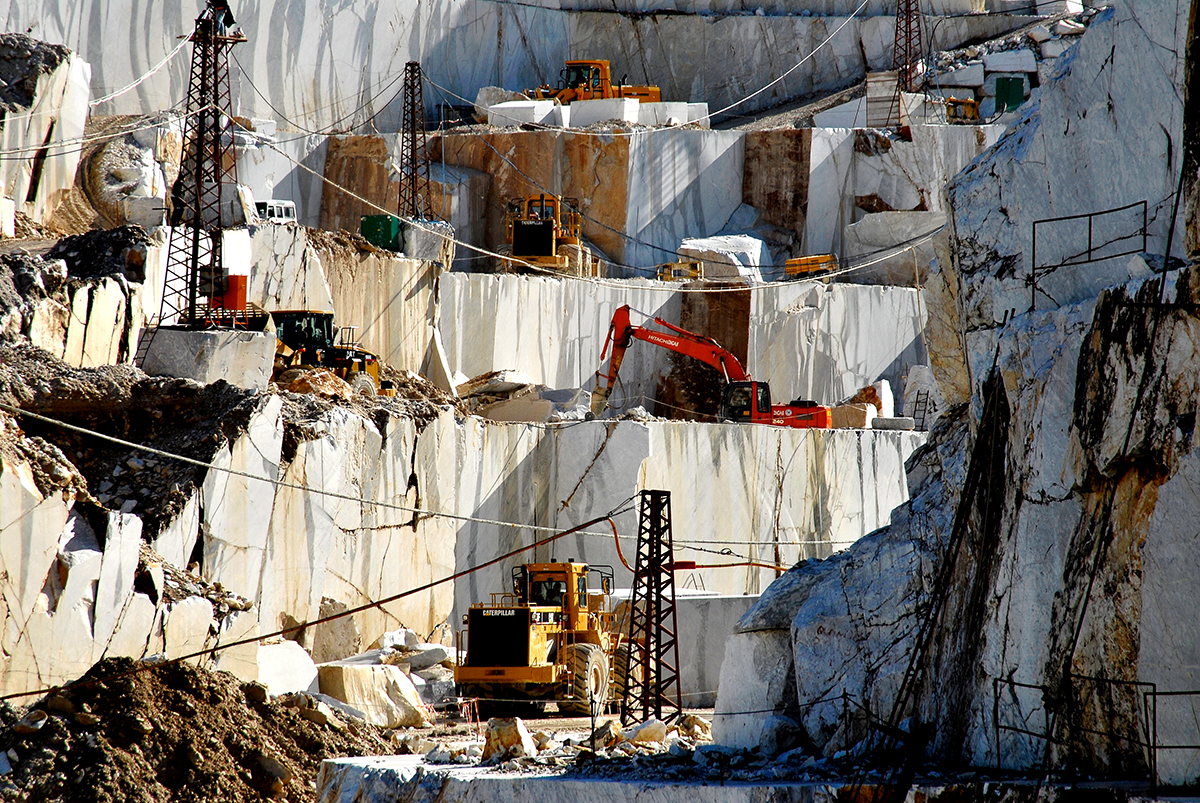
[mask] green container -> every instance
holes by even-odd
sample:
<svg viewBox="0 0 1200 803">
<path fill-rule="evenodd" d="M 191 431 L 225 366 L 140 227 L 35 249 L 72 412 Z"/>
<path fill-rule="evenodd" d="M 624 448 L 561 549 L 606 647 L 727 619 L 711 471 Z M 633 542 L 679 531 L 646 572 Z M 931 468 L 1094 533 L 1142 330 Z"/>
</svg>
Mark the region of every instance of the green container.
<svg viewBox="0 0 1200 803">
<path fill-rule="evenodd" d="M 401 251 L 400 234 L 401 229 L 399 217 L 391 215 L 367 215 L 360 218 L 360 234 L 369 242 L 377 247 L 394 251 Z"/>
<path fill-rule="evenodd" d="M 996 79 L 996 110 L 999 112 L 1017 109 L 1024 101 L 1024 78 L 1001 76 Z"/>
</svg>

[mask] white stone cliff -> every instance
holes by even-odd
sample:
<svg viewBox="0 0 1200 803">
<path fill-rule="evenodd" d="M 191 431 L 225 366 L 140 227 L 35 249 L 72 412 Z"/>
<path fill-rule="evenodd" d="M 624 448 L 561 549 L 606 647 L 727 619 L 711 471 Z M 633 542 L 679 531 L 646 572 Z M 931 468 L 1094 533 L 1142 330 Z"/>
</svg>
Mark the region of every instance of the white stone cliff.
<svg viewBox="0 0 1200 803">
<path fill-rule="evenodd" d="M 1195 586 L 1183 577 L 1197 557 L 1185 510 L 1194 509 L 1197 456 L 1192 435 L 1197 383 L 1195 267 L 1169 271 L 1163 288 L 1143 258 L 1123 256 L 1045 272 L 1035 310 L 1029 300 L 1033 221 L 1060 215 L 1101 211 L 1143 199 L 1149 202 L 1147 245 L 1150 263 L 1161 267 L 1180 164 L 1189 4 L 1154 5 L 1119 2 L 1096 18 L 1074 53 L 994 147 L 959 176 L 950 188 L 952 232 L 939 257 L 945 284 L 937 305 L 948 305 L 954 331 L 935 343 L 960 343 L 958 358 L 941 362 L 942 387 L 967 402 L 948 413 L 908 466 L 913 499 L 894 513 L 891 525 L 830 560 L 801 564 L 767 590 L 727 643 L 724 676 L 756 679 L 748 685 L 722 684 L 714 733 L 727 744 L 756 745 L 769 725 L 770 709 L 799 723 L 812 745 L 828 754 L 862 745 L 868 731 L 865 710 L 886 720 L 894 708 L 919 627 L 936 599 L 941 612 L 930 628 L 910 707 L 899 711 L 910 734 L 932 729 L 913 749 L 945 764 L 1033 769 L 1070 763 L 1091 774 L 1149 776 L 1148 754 L 1129 737 L 1152 733 L 1158 781 L 1194 783 L 1196 752 L 1168 746 L 1197 743 L 1195 695 L 1145 697 L 1146 693 L 1196 690 Z M 1077 255 L 1087 229 L 1040 230 L 1038 254 Z M 1105 245 L 1127 235 L 1129 220 L 1109 220 Z M 1143 719 L 1157 705 L 1157 732 Z M 1180 254 L 1181 224 L 1170 250 Z M 976 477 L 984 482 L 963 502 Z M 951 554 L 953 571 L 939 576 Z M 962 549 L 948 550 L 957 532 Z M 1047 751 L 1047 736 L 1062 741 Z"/>
<path fill-rule="evenodd" d="M 765 5 L 769 12 L 757 17 L 756 9 L 684 2 L 660 4 L 663 11 L 683 11 L 652 17 L 583 10 L 578 5 L 404 0 L 398 3 L 271 0 L 234 6 L 235 17 L 250 41 L 236 49 L 231 71 L 240 115 L 272 119 L 278 113 L 308 130 L 359 126 L 372 119 L 377 130 L 394 131 L 400 127 L 399 81 L 406 62 L 417 59 L 436 86 L 426 90 L 426 103 L 470 104 L 481 86 L 498 85 L 520 90 L 556 80 L 565 58 L 608 58 L 632 83 L 651 82 L 661 85 L 666 99 L 706 101 L 716 110 L 759 89 L 812 52 L 858 5 L 837 0 L 812 10 L 833 17 L 793 16 L 794 8 Z M 130 85 L 164 58 L 190 29 L 202 5 L 196 0 L 166 6 L 146 0 L 110 0 L 10 2 L 0 3 L 0 22 L 6 31 L 30 31 L 42 40 L 67 44 L 94 66 L 93 95 L 101 96 Z M 895 21 L 885 3 L 871 3 L 866 17 L 856 18 L 804 68 L 743 106 L 748 111 L 816 91 L 839 88 L 861 79 L 867 69 L 889 68 Z M 941 47 L 995 35 L 1021 25 L 1021 17 L 973 14 L 978 0 L 943 0 L 931 11 L 946 15 L 937 28 Z M 170 108 L 185 94 L 188 56 L 183 55 L 132 91 L 97 109 L 104 114 Z M 736 75 L 728 70 L 729 57 L 735 53 L 740 65 Z M 654 11 L 639 4 L 632 12 Z"/>
</svg>

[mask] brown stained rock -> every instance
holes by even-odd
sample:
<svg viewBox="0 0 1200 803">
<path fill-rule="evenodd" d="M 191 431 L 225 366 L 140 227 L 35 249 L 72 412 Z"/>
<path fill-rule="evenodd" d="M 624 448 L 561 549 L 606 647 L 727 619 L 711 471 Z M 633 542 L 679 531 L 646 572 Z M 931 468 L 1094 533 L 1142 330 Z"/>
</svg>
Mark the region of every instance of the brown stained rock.
<svg viewBox="0 0 1200 803">
<path fill-rule="evenodd" d="M 773 130 L 748 132 L 745 139 L 745 163 L 743 175 L 743 202 L 757 209 L 765 222 L 792 232 L 799 238 L 803 238 L 806 226 L 810 167 L 811 129 L 782 128 Z"/>
<path fill-rule="evenodd" d="M 310 393 L 332 399 L 347 401 L 352 398 L 353 393 L 349 384 L 332 372 L 324 369 L 317 369 L 305 372 L 291 382 L 287 387 L 288 391 L 294 393 Z"/>
<path fill-rule="evenodd" d="M 70 699 L 60 694 L 53 694 L 46 699 L 46 707 L 49 712 L 69 715 L 75 712 L 75 707 Z"/>
<path fill-rule="evenodd" d="M 548 191 L 578 200 L 586 217 L 583 226 L 583 235 L 616 262 L 624 259 L 625 239 L 617 233 L 625 229 L 629 163 L 629 138 L 624 136 L 600 137 L 561 131 L 494 130 L 430 138 L 431 159 L 451 165 L 471 168 L 491 176 L 485 244 L 493 249 L 505 241 L 504 207 L 508 199 Z"/>
</svg>

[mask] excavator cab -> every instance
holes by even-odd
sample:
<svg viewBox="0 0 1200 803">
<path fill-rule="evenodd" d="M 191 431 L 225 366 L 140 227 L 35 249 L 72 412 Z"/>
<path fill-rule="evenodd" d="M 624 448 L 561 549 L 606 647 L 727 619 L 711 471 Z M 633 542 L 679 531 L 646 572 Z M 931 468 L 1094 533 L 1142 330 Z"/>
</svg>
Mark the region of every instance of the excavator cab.
<svg viewBox="0 0 1200 803">
<path fill-rule="evenodd" d="M 743 422 L 764 420 L 770 421 L 772 413 L 769 385 L 764 382 L 743 381 L 728 383 L 723 390 L 720 414 L 721 421 Z"/>
</svg>

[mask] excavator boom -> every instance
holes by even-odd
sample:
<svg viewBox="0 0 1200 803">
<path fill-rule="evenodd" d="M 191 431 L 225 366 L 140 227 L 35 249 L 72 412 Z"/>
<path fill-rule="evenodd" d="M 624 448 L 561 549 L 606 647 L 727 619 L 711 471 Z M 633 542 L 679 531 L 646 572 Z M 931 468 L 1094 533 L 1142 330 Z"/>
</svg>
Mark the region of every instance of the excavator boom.
<svg viewBox="0 0 1200 803">
<path fill-rule="evenodd" d="M 753 381 L 738 359 L 714 340 L 689 331 L 654 316 L 644 316 L 668 331 L 664 331 L 633 325 L 630 320 L 630 307 L 624 304 L 615 311 L 601 356 L 601 365 L 609 355 L 608 373 L 597 371 L 597 380 L 591 403 L 591 413 L 599 417 L 607 406 L 609 397 L 615 384 L 625 352 L 635 338 L 694 358 L 722 371 L 727 383 L 722 394 L 721 419 L 752 423 L 762 423 L 801 428 L 828 428 L 830 424 L 830 409 L 810 401 L 796 400 L 786 405 L 771 406 L 769 386 L 765 383 Z M 610 344 L 613 351 L 608 355 Z"/>
<path fill-rule="evenodd" d="M 663 332 L 632 324 L 630 318 L 631 307 L 623 305 L 615 311 L 601 356 L 602 365 L 611 345 L 612 350 L 607 373 L 597 372 L 597 386 L 592 398 L 592 412 L 597 416 L 603 411 L 616 381 L 625 352 L 634 339 L 639 339 L 692 357 L 720 370 L 728 381 L 743 381 L 749 378 L 739 360 L 714 340 L 685 330 L 659 318 L 652 316 L 645 316 L 668 331 Z"/>
</svg>

